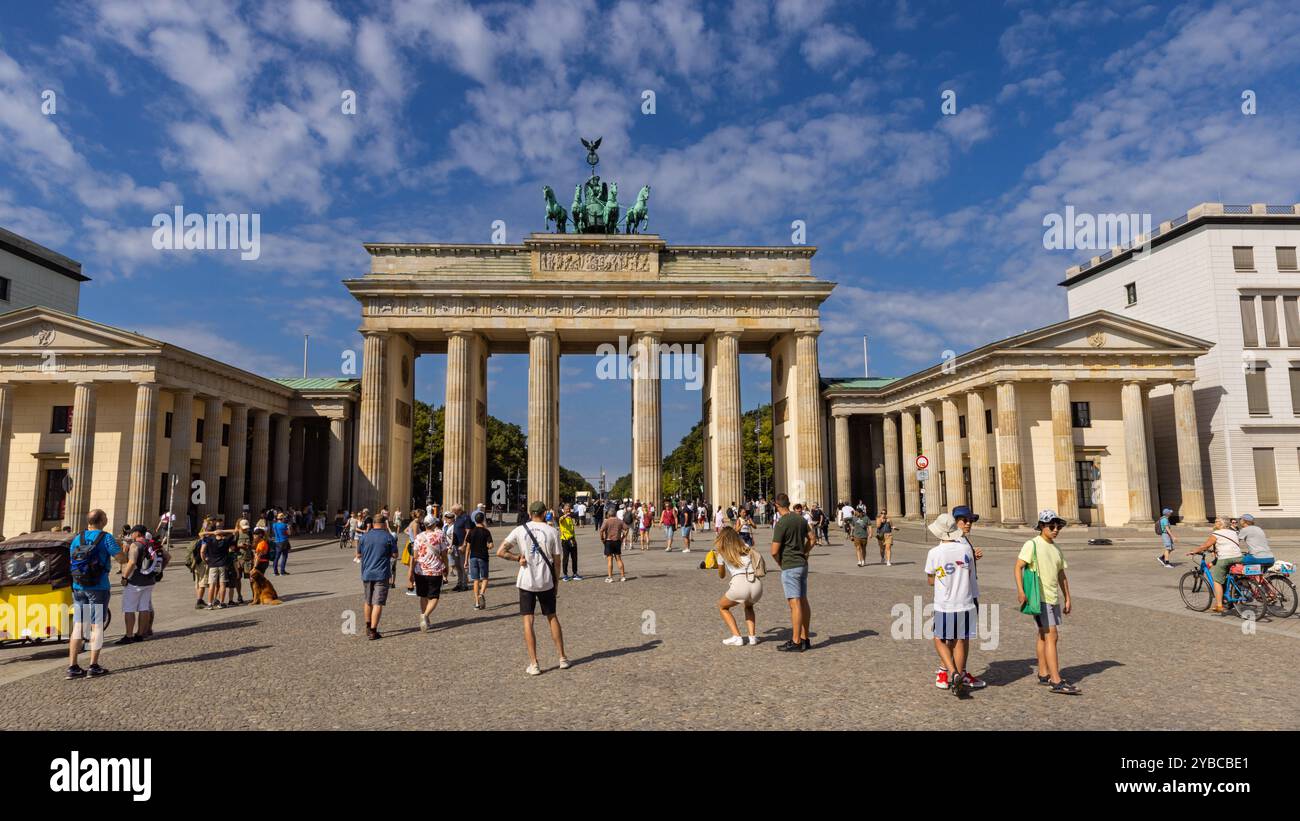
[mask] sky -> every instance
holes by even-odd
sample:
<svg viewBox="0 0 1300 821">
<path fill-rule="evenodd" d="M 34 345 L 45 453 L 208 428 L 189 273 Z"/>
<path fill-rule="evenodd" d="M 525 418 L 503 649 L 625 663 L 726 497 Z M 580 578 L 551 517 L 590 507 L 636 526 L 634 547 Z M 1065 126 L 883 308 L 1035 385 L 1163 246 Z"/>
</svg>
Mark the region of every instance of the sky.
<svg viewBox="0 0 1300 821">
<path fill-rule="evenodd" d="M 540 187 L 568 190 L 587 174 L 579 137 L 602 137 L 600 173 L 629 192 L 651 183 L 650 228 L 671 244 L 790 244 L 794 221 L 804 224 L 816 275 L 839 284 L 822 308 L 822 376 L 860 376 L 866 334 L 872 376 L 903 376 L 962 351 L 1065 318 L 1064 270 L 1100 251 L 1046 249 L 1043 220 L 1053 213 L 1148 213 L 1156 224 L 1203 202 L 1288 204 L 1300 201 L 1300 6 L 1291 0 L 1196 0 L 1181 3 L 760 0 L 726 2 L 554 0 L 484 3 L 437 0 L 230 2 L 219 0 L 90 0 L 0 4 L 0 225 L 81 261 L 85 275 L 80 313 L 269 376 L 301 375 L 304 333 L 310 335 L 309 375 L 342 375 L 347 351 L 361 352 L 358 305 L 339 282 L 367 270 L 363 241 L 491 242 L 494 221 L 504 221 L 509 243 L 544 228 Z M 630 384 L 597 380 L 594 357 L 562 358 L 561 462 L 590 477 L 622 475 L 630 463 Z M 155 249 L 154 219 L 179 207 L 188 212 L 257 214 L 261 252 Z M 526 428 L 527 356 L 507 355 L 489 360 L 489 413 Z M 671 380 L 662 386 L 664 450 L 669 451 L 700 417 L 699 393 Z M 769 400 L 771 373 L 765 356 L 744 356 L 741 400 L 747 410 Z M 423 356 L 416 365 L 418 399 L 443 402 L 444 356 Z"/>
</svg>

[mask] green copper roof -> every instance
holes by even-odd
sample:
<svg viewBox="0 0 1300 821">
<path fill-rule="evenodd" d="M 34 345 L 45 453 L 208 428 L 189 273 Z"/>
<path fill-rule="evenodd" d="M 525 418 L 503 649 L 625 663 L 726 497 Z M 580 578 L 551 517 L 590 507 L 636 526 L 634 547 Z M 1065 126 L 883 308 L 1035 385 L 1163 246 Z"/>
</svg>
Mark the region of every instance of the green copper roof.
<svg viewBox="0 0 1300 821">
<path fill-rule="evenodd" d="M 360 384 L 358 379 L 346 379 L 327 377 L 309 377 L 307 378 L 271 378 L 276 382 L 296 390 L 321 390 L 344 391 L 355 390 Z"/>
<path fill-rule="evenodd" d="M 835 389 L 873 389 L 885 387 L 891 383 L 898 381 L 899 377 L 874 377 L 870 378 L 823 378 L 822 382 L 826 388 Z"/>
</svg>

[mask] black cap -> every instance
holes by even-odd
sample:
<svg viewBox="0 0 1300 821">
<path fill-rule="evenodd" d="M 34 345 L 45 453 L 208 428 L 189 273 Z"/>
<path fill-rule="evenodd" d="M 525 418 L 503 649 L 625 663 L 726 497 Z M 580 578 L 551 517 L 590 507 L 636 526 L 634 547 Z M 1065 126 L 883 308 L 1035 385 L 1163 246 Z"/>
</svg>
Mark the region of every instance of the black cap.
<svg viewBox="0 0 1300 821">
<path fill-rule="evenodd" d="M 136 525 L 129 530 L 132 535 L 138 534 L 143 535 L 147 535 L 148 531 L 145 525 Z"/>
</svg>

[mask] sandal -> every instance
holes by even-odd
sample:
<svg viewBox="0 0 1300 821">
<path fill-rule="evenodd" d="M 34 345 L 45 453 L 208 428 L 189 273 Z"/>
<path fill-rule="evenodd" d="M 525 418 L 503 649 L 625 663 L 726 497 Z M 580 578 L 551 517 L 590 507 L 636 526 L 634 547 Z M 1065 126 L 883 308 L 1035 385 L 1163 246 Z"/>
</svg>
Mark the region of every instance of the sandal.
<svg viewBox="0 0 1300 821">
<path fill-rule="evenodd" d="M 1051 685 L 1051 692 L 1062 694 L 1077 695 L 1082 693 L 1077 687 L 1063 680 Z"/>
</svg>

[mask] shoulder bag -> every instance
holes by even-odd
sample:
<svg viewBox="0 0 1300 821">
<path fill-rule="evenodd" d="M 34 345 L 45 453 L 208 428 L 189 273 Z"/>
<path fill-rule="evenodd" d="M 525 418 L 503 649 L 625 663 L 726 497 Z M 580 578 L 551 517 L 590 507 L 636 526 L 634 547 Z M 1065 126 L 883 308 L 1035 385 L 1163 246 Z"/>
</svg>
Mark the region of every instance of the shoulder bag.
<svg viewBox="0 0 1300 821">
<path fill-rule="evenodd" d="M 1038 536 L 1031 540 L 1034 546 L 1033 561 L 1022 570 L 1022 582 L 1026 598 L 1026 602 L 1019 608 L 1022 613 L 1032 615 L 1039 615 L 1041 611 L 1042 590 L 1037 568 L 1036 551 Z"/>
</svg>

